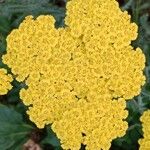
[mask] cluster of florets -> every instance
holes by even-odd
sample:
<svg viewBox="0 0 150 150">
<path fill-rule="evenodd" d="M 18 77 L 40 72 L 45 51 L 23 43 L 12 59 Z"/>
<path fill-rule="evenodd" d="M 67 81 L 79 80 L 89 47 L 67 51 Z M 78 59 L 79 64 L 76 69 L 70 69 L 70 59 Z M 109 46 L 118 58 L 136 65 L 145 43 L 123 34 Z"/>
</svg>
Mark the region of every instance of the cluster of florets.
<svg viewBox="0 0 150 150">
<path fill-rule="evenodd" d="M 75 106 L 70 109 L 65 111 L 61 118 L 57 120 L 55 120 L 52 126 L 53 131 L 57 133 L 57 136 L 61 139 L 62 143 L 62 147 L 67 150 L 69 149 L 74 150 L 79 150 L 82 142 L 85 145 L 87 150 L 96 150 L 100 149 L 107 150 L 110 148 L 112 139 L 123 136 L 125 134 L 125 130 L 129 127 L 128 126 L 127 122 L 124 122 L 121 120 L 126 118 L 128 114 L 124 109 L 125 109 L 125 103 L 124 99 L 120 99 L 117 101 L 113 101 L 107 97 L 100 97 L 99 95 L 99 100 L 97 96 L 97 101 L 96 101 L 89 103 L 84 99 L 81 99 Z"/>
<path fill-rule="evenodd" d="M 8 91 L 11 90 L 12 86 L 11 83 L 13 80 L 12 76 L 9 74 L 7 74 L 7 70 L 5 69 L 0 69 L 0 95 L 4 95 L 7 94 Z"/>
<path fill-rule="evenodd" d="M 21 90 L 20 97 L 26 105 L 30 106 L 28 112 L 30 118 L 39 128 L 43 128 L 45 124 L 52 124 L 52 128 L 60 139 L 64 149 L 79 150 L 82 143 L 86 145 L 86 149 L 91 150 L 101 149 L 105 150 L 109 149 L 112 139 L 124 135 L 127 128 L 127 124 L 124 120 L 127 116 L 127 112 L 125 109 L 125 101 L 139 94 L 141 87 L 144 83 L 145 79 L 143 72 L 145 58 L 140 48 L 134 49 L 130 44 L 132 40 L 136 39 L 137 35 L 137 27 L 134 23 L 130 23 L 130 17 L 127 13 L 120 10 L 118 4 L 115 0 L 90 0 L 88 3 L 84 0 L 73 0 L 68 2 L 67 7 L 67 14 L 65 22 L 68 27 L 56 29 L 54 25 L 56 20 L 51 16 L 40 16 L 34 20 L 32 16 L 28 16 L 21 24 L 18 29 L 12 31 L 7 40 L 7 54 L 3 56 L 3 62 L 9 66 L 19 82 L 25 81 L 27 88 Z"/>
<path fill-rule="evenodd" d="M 146 111 L 145 111 L 142 116 L 140 120 L 141 120 L 143 128 L 142 129 L 144 133 L 144 135 L 143 139 L 140 139 L 139 142 L 140 146 L 140 150 L 149 150 L 150 148 L 150 110 Z"/>
</svg>

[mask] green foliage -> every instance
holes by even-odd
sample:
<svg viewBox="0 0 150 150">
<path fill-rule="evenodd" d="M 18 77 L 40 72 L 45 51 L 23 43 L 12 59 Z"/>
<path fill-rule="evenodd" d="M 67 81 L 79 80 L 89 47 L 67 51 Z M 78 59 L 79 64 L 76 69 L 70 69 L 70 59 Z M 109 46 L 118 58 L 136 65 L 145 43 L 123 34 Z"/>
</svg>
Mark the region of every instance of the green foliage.
<svg viewBox="0 0 150 150">
<path fill-rule="evenodd" d="M 139 124 L 135 124 L 131 126 L 130 127 L 127 131 L 125 136 L 121 138 L 119 138 L 113 141 L 111 150 L 137 150 L 139 146 L 137 143 L 137 139 L 138 141 L 139 137 L 140 139 L 142 134 L 141 127 Z"/>
<path fill-rule="evenodd" d="M 10 27 L 9 20 L 4 16 L 0 16 L 0 30 L 1 34 L 7 34 L 10 29 Z"/>
<path fill-rule="evenodd" d="M 7 97 L 7 101 L 10 103 L 16 103 L 20 101 L 19 94 L 19 93 L 21 89 L 26 87 L 25 83 L 20 83 L 15 80 L 14 80 L 12 84 L 13 87 L 11 91 L 9 93 L 8 91 Z"/>
<path fill-rule="evenodd" d="M 57 22 L 57 25 L 61 25 L 65 16 L 65 8 L 60 8 L 55 5 L 54 4 L 49 2 L 49 0 L 21 0 L 23 1 L 15 0 L 8 0 L 4 3 L 0 4 L 0 16 L 4 17 L 5 18 L 12 23 L 8 24 L 12 27 L 10 28 L 16 28 L 24 18 L 24 17 L 28 15 L 32 15 L 36 17 L 37 16 L 43 14 L 50 14 L 54 16 Z M 7 25 L 6 22 L 4 27 Z M 6 31 L 8 31 L 10 30 L 6 30 L 6 27 L 5 30 Z"/>
<path fill-rule="evenodd" d="M 41 141 L 41 145 L 44 145 L 42 146 L 47 145 L 48 145 L 52 147 L 53 147 L 54 150 L 62 150 L 62 148 L 61 148 L 59 139 L 57 138 L 55 133 L 54 133 L 50 127 L 51 126 L 47 126 L 46 129 L 46 137 Z"/>
<path fill-rule="evenodd" d="M 144 110 L 150 109 L 150 41 L 150 0 L 124 0 L 121 6 L 122 10 L 126 10 L 130 13 L 132 17 L 132 21 L 136 22 L 139 27 L 139 35 L 137 40 L 132 43 L 133 46 L 142 48 L 143 52 L 145 53 L 146 59 L 146 67 L 144 71 L 147 79 L 146 83 L 143 87 L 140 95 L 136 97 L 131 101 L 127 101 L 127 110 L 129 111 L 129 115 L 127 119 L 129 127 L 125 136 L 124 137 L 115 139 L 112 143 L 111 150 L 135 150 L 139 149 L 138 140 L 143 135 L 141 123 L 139 119 L 142 114 Z M 4 105 L 0 104 L 0 150 L 21 150 L 24 143 L 31 138 L 29 135 L 33 131 L 34 125 L 30 122 L 28 116 L 24 114 L 28 107 L 24 106 L 19 97 L 19 92 L 21 88 L 26 84 L 15 81 L 13 83 L 13 89 L 5 96 L 0 97 L 0 103 L 6 104 Z M 64 26 L 65 8 L 63 7 L 58 7 L 57 3 L 62 0 L 4 0 L 0 2 L 0 67 L 5 67 L 11 72 L 7 66 L 2 63 L 1 58 L 2 54 L 6 53 L 6 36 L 10 33 L 12 29 L 17 28 L 24 18 L 28 15 L 32 15 L 35 17 L 42 14 L 50 14 L 54 16 L 56 20 L 56 27 Z M 60 143 L 55 134 L 48 125 L 43 131 L 44 136 L 40 137 L 39 143 L 44 149 L 49 150 L 61 150 Z M 83 145 L 82 147 L 83 150 L 85 149 Z"/>
<path fill-rule="evenodd" d="M 22 146 L 22 144 L 26 142 L 30 133 L 33 129 L 33 127 L 29 125 L 24 122 L 21 114 L 17 112 L 13 109 L 3 105 L 0 105 L 0 149 L 3 150 L 9 149 L 10 150 L 20 150 Z"/>
</svg>

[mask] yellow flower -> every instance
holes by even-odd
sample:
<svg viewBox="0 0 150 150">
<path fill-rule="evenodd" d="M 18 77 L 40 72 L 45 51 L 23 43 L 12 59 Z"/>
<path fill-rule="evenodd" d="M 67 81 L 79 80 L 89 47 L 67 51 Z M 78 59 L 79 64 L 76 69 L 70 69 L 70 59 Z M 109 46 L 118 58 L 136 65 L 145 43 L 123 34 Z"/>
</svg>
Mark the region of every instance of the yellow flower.
<svg viewBox="0 0 150 150">
<path fill-rule="evenodd" d="M 95 102 L 88 103 L 86 100 L 82 99 L 77 102 L 77 106 L 65 111 L 62 116 L 61 119 L 55 121 L 52 125 L 52 129 L 56 132 L 57 136 L 61 139 L 63 149 L 76 149 L 76 150 L 80 149 L 81 143 L 85 144 L 87 150 L 105 149 L 109 149 L 110 148 L 112 139 L 123 136 L 128 126 L 127 123 L 122 121 L 122 120 L 126 118 L 128 113 L 125 109 L 125 103 L 124 99 L 120 99 L 117 101 L 113 101 L 109 99 L 105 99 L 102 95 L 100 104 L 99 101 Z"/>
<path fill-rule="evenodd" d="M 88 3 L 84 0 L 72 0 L 67 3 L 67 12 L 65 22 L 67 27 L 56 29 L 54 25 L 55 21 L 53 17 L 48 15 L 44 16 L 40 16 L 35 19 L 31 16 L 26 17 L 22 24 L 7 37 L 7 54 L 3 56 L 3 62 L 9 66 L 18 81 L 25 81 L 28 87 L 27 89 L 21 89 L 20 96 L 26 106 L 30 106 L 28 112 L 30 118 L 39 128 L 43 128 L 47 124 L 52 124 L 52 128 L 60 139 L 64 149 L 79 150 L 81 143 L 85 144 L 87 150 L 94 150 L 101 149 L 105 150 L 110 149 L 111 141 L 116 138 L 124 135 L 127 128 L 127 124 L 124 120 L 127 116 L 125 101 L 130 99 L 139 94 L 141 87 L 145 82 L 145 77 L 143 71 L 145 64 L 145 58 L 140 48 L 134 49 L 130 44 L 132 40 L 135 40 L 137 36 L 137 28 L 136 24 L 130 22 L 130 17 L 126 11 L 122 12 L 119 8 L 118 3 L 114 0 L 89 0 Z"/>
<path fill-rule="evenodd" d="M 140 119 L 143 125 L 143 129 L 142 129 L 144 133 L 144 135 L 143 139 L 140 139 L 139 142 L 140 146 L 140 150 L 149 150 L 150 148 L 150 125 L 149 127 L 150 123 L 150 110 L 146 111 L 145 111 L 142 116 L 141 119 Z"/>
<path fill-rule="evenodd" d="M 0 95 L 3 95 L 7 94 L 7 93 L 10 89 L 11 91 L 12 85 L 9 83 L 13 81 L 12 76 L 9 74 L 7 74 L 7 70 L 5 69 L 0 69 Z"/>
</svg>

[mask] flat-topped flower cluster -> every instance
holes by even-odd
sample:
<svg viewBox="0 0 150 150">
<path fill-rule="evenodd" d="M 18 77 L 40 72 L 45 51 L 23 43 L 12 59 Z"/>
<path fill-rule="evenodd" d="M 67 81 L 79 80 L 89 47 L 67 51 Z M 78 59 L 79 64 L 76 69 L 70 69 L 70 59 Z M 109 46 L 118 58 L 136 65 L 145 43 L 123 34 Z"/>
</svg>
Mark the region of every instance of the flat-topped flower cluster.
<svg viewBox="0 0 150 150">
<path fill-rule="evenodd" d="M 81 143 L 85 144 L 87 150 L 95 150 L 99 149 L 108 150 L 111 145 L 111 141 L 116 138 L 124 135 L 128 125 L 124 120 L 128 114 L 125 109 L 126 105 L 126 101 L 132 98 L 140 93 L 141 87 L 145 81 L 145 77 L 143 71 L 145 64 L 145 58 L 140 48 L 135 49 L 130 45 L 131 41 L 136 39 L 137 35 L 137 27 L 135 23 L 131 23 L 130 18 L 126 11 L 122 12 L 115 0 L 89 0 L 88 2 L 84 0 L 72 0 L 67 3 L 67 14 L 65 20 L 66 27 L 55 29 L 55 19 L 48 15 L 44 16 L 42 15 L 35 19 L 31 16 L 26 17 L 24 21 L 20 25 L 18 29 L 13 30 L 7 38 L 7 54 L 3 56 L 3 62 L 8 65 L 18 81 L 25 81 L 28 88 L 20 90 L 20 96 L 25 105 L 29 106 L 28 113 L 31 119 L 39 128 L 43 128 L 46 124 L 52 124 L 52 128 L 60 139 L 62 144 L 63 149 L 80 150 Z"/>
</svg>

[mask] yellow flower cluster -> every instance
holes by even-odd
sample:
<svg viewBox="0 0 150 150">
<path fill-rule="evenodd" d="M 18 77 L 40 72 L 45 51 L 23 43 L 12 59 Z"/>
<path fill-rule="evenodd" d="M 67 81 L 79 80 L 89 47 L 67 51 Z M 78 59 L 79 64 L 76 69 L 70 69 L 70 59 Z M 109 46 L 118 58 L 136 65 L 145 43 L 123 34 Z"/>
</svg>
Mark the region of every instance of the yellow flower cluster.
<svg viewBox="0 0 150 150">
<path fill-rule="evenodd" d="M 81 146 L 81 142 L 82 143 L 86 146 L 86 150 L 98 150 L 100 149 L 107 150 L 110 148 L 112 139 L 123 136 L 125 133 L 126 128 L 127 130 L 128 124 L 126 123 L 121 120 L 126 118 L 128 113 L 124 110 L 125 106 L 125 102 L 124 99 L 120 99 L 117 101 L 113 101 L 107 98 L 106 99 L 102 97 L 101 98 L 101 102 L 97 101 L 89 103 L 84 99 L 79 100 L 75 107 L 71 109 L 64 112 L 62 117 L 61 118 L 61 119 L 55 121 L 52 126 L 53 131 L 55 131 L 62 142 L 62 147 L 66 150 L 70 149 L 73 150 L 79 150 Z"/>
<path fill-rule="evenodd" d="M 87 150 L 109 149 L 111 142 L 114 138 L 122 136 L 125 132 L 127 128 L 127 123 L 123 120 L 128 116 L 125 107 L 125 101 L 139 94 L 142 85 L 144 84 L 145 78 L 143 74 L 143 70 L 145 63 L 145 58 L 140 48 L 134 49 L 130 45 L 131 41 L 135 39 L 137 35 L 137 27 L 134 23 L 130 23 L 130 17 L 127 13 L 120 10 L 118 4 L 115 0 L 89 0 L 88 3 L 84 0 L 72 0 L 67 3 L 67 15 L 65 21 L 67 27 L 55 29 L 55 19 L 51 16 L 40 16 L 34 20 L 32 16 L 27 16 L 18 29 L 13 30 L 7 38 L 7 54 L 3 56 L 3 62 L 9 66 L 18 81 L 24 81 L 28 87 L 27 89 L 22 89 L 20 93 L 20 97 L 26 105 L 30 106 L 28 112 L 30 118 L 39 128 L 43 128 L 45 124 L 52 124 L 52 128 L 61 140 L 63 149 L 80 150 L 81 143 L 85 144 Z"/>
<path fill-rule="evenodd" d="M 9 74 L 6 73 L 8 72 L 4 69 L 0 69 L 0 95 L 4 95 L 7 94 L 8 90 L 11 90 L 12 87 L 10 83 L 11 82 L 13 81 L 12 76 Z"/>
<path fill-rule="evenodd" d="M 143 124 L 143 129 L 142 129 L 144 133 L 144 138 L 139 140 L 140 148 L 140 150 L 149 150 L 150 148 L 150 110 L 146 111 L 145 111 L 141 118 L 142 119 L 140 119 Z"/>
</svg>

